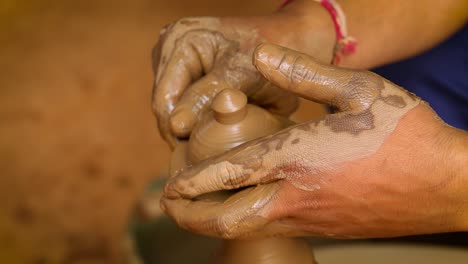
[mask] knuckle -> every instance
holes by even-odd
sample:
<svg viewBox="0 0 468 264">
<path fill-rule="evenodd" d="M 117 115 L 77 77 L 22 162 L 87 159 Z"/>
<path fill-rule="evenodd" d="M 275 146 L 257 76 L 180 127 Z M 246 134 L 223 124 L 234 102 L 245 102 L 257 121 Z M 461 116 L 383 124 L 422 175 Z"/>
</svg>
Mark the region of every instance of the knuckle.
<svg viewBox="0 0 468 264">
<path fill-rule="evenodd" d="M 238 233 L 236 232 L 235 231 L 235 225 L 231 223 L 233 222 L 228 220 L 227 221 L 226 217 L 220 217 L 217 222 L 217 231 L 218 235 L 225 239 L 234 239 L 238 237 Z"/>
<path fill-rule="evenodd" d="M 160 32 L 160 35 L 166 35 L 166 36 L 171 34 L 176 31 L 180 30 L 182 27 L 183 22 L 182 24 L 181 21 L 184 19 L 180 19 L 166 24 Z"/>
<path fill-rule="evenodd" d="M 284 76 L 288 78 L 289 82 L 294 85 L 298 84 L 306 80 L 311 80 L 315 78 L 316 72 L 315 67 L 311 67 L 307 62 L 305 58 L 300 55 L 292 54 L 285 54 L 281 60 L 279 66 L 279 70 Z"/>
<path fill-rule="evenodd" d="M 186 184 L 184 180 L 178 179 L 174 179 L 176 180 L 170 180 L 170 181 L 166 186 L 168 191 L 173 191 L 178 193 L 185 192 L 186 190 Z"/>
<path fill-rule="evenodd" d="M 312 65 L 308 64 L 302 57 L 298 57 L 295 61 L 293 65 L 291 80 L 295 83 L 299 83 L 305 81 L 314 81 L 316 76 L 317 70 L 317 68 Z"/>
<path fill-rule="evenodd" d="M 180 39 L 184 39 L 188 32 L 190 32 L 191 28 L 189 27 L 184 26 L 183 18 L 179 20 L 171 23 L 170 23 L 164 26 L 161 30 L 159 34 L 159 38 L 157 43 L 154 49 L 152 49 L 157 51 L 162 49 L 165 45 L 180 45 Z M 171 40 L 170 43 L 168 43 L 168 40 Z"/>
<path fill-rule="evenodd" d="M 184 180 L 175 180 L 175 182 L 173 184 L 173 189 L 177 191 L 178 192 L 184 192 L 186 189 L 186 184 Z"/>
<path fill-rule="evenodd" d="M 173 184 L 173 190 L 178 193 L 180 194 L 184 194 L 184 196 L 193 196 L 195 192 L 195 190 L 193 187 L 194 185 L 192 181 L 183 179 L 177 179 Z"/>
<path fill-rule="evenodd" d="M 178 192 L 175 190 L 173 185 L 169 183 L 165 185 L 163 192 L 164 192 L 164 196 L 170 198 L 177 198 L 178 196 Z"/>
<path fill-rule="evenodd" d="M 348 82 L 347 85 L 351 88 L 363 87 L 367 89 L 375 89 L 377 85 L 379 78 L 378 76 L 366 71 L 356 71 L 352 72 L 351 77 Z"/>
<path fill-rule="evenodd" d="M 250 175 L 246 173 L 242 166 L 229 163 L 223 163 L 218 165 L 216 171 L 216 175 L 217 175 L 221 176 L 216 178 L 221 181 L 221 186 L 222 186 L 228 189 L 238 188 L 242 186 L 245 181 L 247 181 Z"/>
<path fill-rule="evenodd" d="M 375 100 L 380 96 L 380 92 L 383 88 L 383 83 L 380 77 L 369 72 L 365 71 L 357 71 L 352 73 L 351 77 L 347 83 L 343 92 L 340 98 L 342 98 L 341 101 L 347 101 L 348 108 L 362 108 L 366 109 L 370 107 Z"/>
<path fill-rule="evenodd" d="M 172 23 L 172 28 L 175 30 L 177 30 L 181 28 L 184 29 L 188 28 L 188 29 L 192 28 L 200 23 L 200 20 L 204 20 L 202 18 L 192 17 L 186 17 L 179 19 Z"/>
<path fill-rule="evenodd" d="M 164 25 L 161 30 L 160 33 L 161 36 L 168 33 L 174 26 L 177 22 L 176 20 L 175 22 L 171 22 Z"/>
<path fill-rule="evenodd" d="M 288 76 L 289 73 L 291 68 L 291 62 L 289 61 L 288 54 L 283 54 L 277 67 L 277 70 L 282 74 L 285 76 Z"/>
</svg>

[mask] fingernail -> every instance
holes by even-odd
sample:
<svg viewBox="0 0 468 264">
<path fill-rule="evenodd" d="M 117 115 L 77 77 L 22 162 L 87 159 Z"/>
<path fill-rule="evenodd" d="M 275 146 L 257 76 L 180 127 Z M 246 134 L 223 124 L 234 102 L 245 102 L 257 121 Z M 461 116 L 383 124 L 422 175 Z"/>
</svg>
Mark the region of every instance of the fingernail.
<svg viewBox="0 0 468 264">
<path fill-rule="evenodd" d="M 188 137 L 194 125 L 196 117 L 194 113 L 191 111 L 187 109 L 180 109 L 176 109 L 171 115 L 170 121 L 171 129 L 174 134 L 179 137 Z"/>
<path fill-rule="evenodd" d="M 270 45 L 266 44 L 263 43 L 259 45 L 255 48 L 253 60 L 254 64 L 259 63 L 257 62 L 266 63 L 267 61 L 267 59 L 265 55 L 265 51 L 268 52 L 268 46 Z"/>
<path fill-rule="evenodd" d="M 275 68 L 281 63 L 281 59 L 279 55 L 281 50 L 280 47 L 274 45 L 268 44 L 260 44 L 256 49 L 254 53 L 254 64 L 258 70 L 264 73 L 268 73 L 269 69 Z"/>
<path fill-rule="evenodd" d="M 171 183 L 167 183 L 164 188 L 163 196 L 166 198 L 171 199 L 175 199 L 180 198 L 180 197 L 179 193 L 174 190 L 174 185 Z"/>
<path fill-rule="evenodd" d="M 173 190 L 171 190 L 169 191 L 164 193 L 164 197 L 168 199 L 177 199 L 181 198 L 180 194 Z"/>
</svg>

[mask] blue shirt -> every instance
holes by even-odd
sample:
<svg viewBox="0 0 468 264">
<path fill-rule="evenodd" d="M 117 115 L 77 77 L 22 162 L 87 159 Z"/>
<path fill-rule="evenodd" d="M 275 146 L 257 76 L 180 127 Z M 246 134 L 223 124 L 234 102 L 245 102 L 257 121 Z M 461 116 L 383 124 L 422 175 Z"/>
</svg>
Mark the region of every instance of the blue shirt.
<svg viewBox="0 0 468 264">
<path fill-rule="evenodd" d="M 428 102 L 431 106 L 445 122 L 453 126 L 461 129 L 468 130 L 468 24 L 465 27 L 443 43 L 420 55 L 406 60 L 374 69 L 373 71 L 412 92 Z"/>
</svg>

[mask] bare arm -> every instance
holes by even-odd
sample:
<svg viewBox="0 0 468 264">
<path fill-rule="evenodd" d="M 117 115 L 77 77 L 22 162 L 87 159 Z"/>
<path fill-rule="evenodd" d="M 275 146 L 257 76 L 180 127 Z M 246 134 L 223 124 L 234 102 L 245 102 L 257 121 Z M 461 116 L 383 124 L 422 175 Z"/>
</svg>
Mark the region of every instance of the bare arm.
<svg viewBox="0 0 468 264">
<path fill-rule="evenodd" d="M 460 230 L 468 231 L 468 160 L 468 132 L 453 128 L 451 128 L 453 132 L 450 146 L 449 157 L 446 157 L 444 166 L 451 169 L 451 174 L 454 179 L 459 179 L 452 191 L 452 196 L 455 201 L 460 201 L 458 225 L 460 226 Z"/>
<path fill-rule="evenodd" d="M 344 59 L 341 64 L 345 67 L 366 69 L 388 63 L 419 54 L 433 47 L 447 38 L 462 27 L 468 19 L 468 0 L 449 0 L 445 1 L 435 0 L 417 1 L 395 0 L 377 0 L 373 1 L 361 0 L 338 0 L 346 15 L 349 34 L 357 38 L 359 47 L 354 55 Z M 289 47 L 309 53 L 310 44 L 300 39 L 313 39 L 315 32 L 323 30 L 335 30 L 330 26 L 325 28 L 322 19 L 330 19 L 321 6 L 314 1 L 306 0 L 296 0 L 277 13 L 281 16 L 301 17 L 306 28 L 300 31 Z"/>
</svg>

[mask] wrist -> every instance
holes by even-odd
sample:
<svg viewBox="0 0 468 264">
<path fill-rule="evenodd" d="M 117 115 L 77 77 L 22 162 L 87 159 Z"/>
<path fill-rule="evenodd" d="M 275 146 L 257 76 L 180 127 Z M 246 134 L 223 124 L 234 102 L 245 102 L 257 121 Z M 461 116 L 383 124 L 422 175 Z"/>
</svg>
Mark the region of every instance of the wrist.
<svg viewBox="0 0 468 264">
<path fill-rule="evenodd" d="M 245 30 L 251 33 L 253 39 L 258 38 L 252 43 L 256 45 L 265 42 L 282 46 L 302 52 L 312 56 L 324 63 L 330 63 L 333 57 L 333 52 L 336 40 L 336 35 L 332 20 L 325 8 L 315 1 L 296 0 L 270 15 L 264 16 L 238 17 L 225 17 L 221 18 L 221 24 L 227 28 L 232 28 Z"/>
<path fill-rule="evenodd" d="M 453 209 L 454 219 L 455 231 L 468 231 L 468 166 L 465 164 L 468 164 L 468 132 L 447 126 L 446 128 L 447 132 L 443 137 L 448 137 L 447 142 L 446 156 L 445 159 L 446 161 L 445 166 L 447 175 L 454 179 L 454 184 L 452 184 L 451 193 L 454 203 L 454 211 Z"/>
<path fill-rule="evenodd" d="M 406 189 L 408 195 L 403 201 L 411 205 L 415 213 L 413 221 L 416 223 L 417 233 L 421 234 L 464 231 L 468 228 L 467 217 L 468 186 L 466 169 L 467 159 L 467 139 L 466 132 L 453 128 L 444 123 L 427 104 L 423 103 L 409 112 L 401 121 L 401 128 L 395 132 L 399 140 L 392 142 L 389 146 L 393 149 L 385 164 L 393 164 L 389 167 L 396 172 L 392 176 L 394 180 L 403 184 L 408 181 Z"/>
<path fill-rule="evenodd" d="M 332 19 L 325 8 L 315 1 L 300 0 L 296 0 L 271 15 L 272 27 L 273 30 L 269 34 L 275 37 L 276 42 L 271 43 L 290 48 L 310 55 L 324 63 L 330 63 L 333 57 L 333 53 L 336 41 L 336 35 Z M 276 30 L 282 24 L 285 30 Z"/>
<path fill-rule="evenodd" d="M 266 42 L 286 47 L 312 56 L 324 63 L 330 63 L 333 57 L 333 51 L 336 39 L 333 23 L 327 11 L 318 3 L 314 1 L 310 1 L 296 0 L 272 14 L 267 16 L 250 17 L 246 19 L 242 18 L 243 23 L 247 24 L 256 30 L 261 38 L 261 42 Z"/>
</svg>

